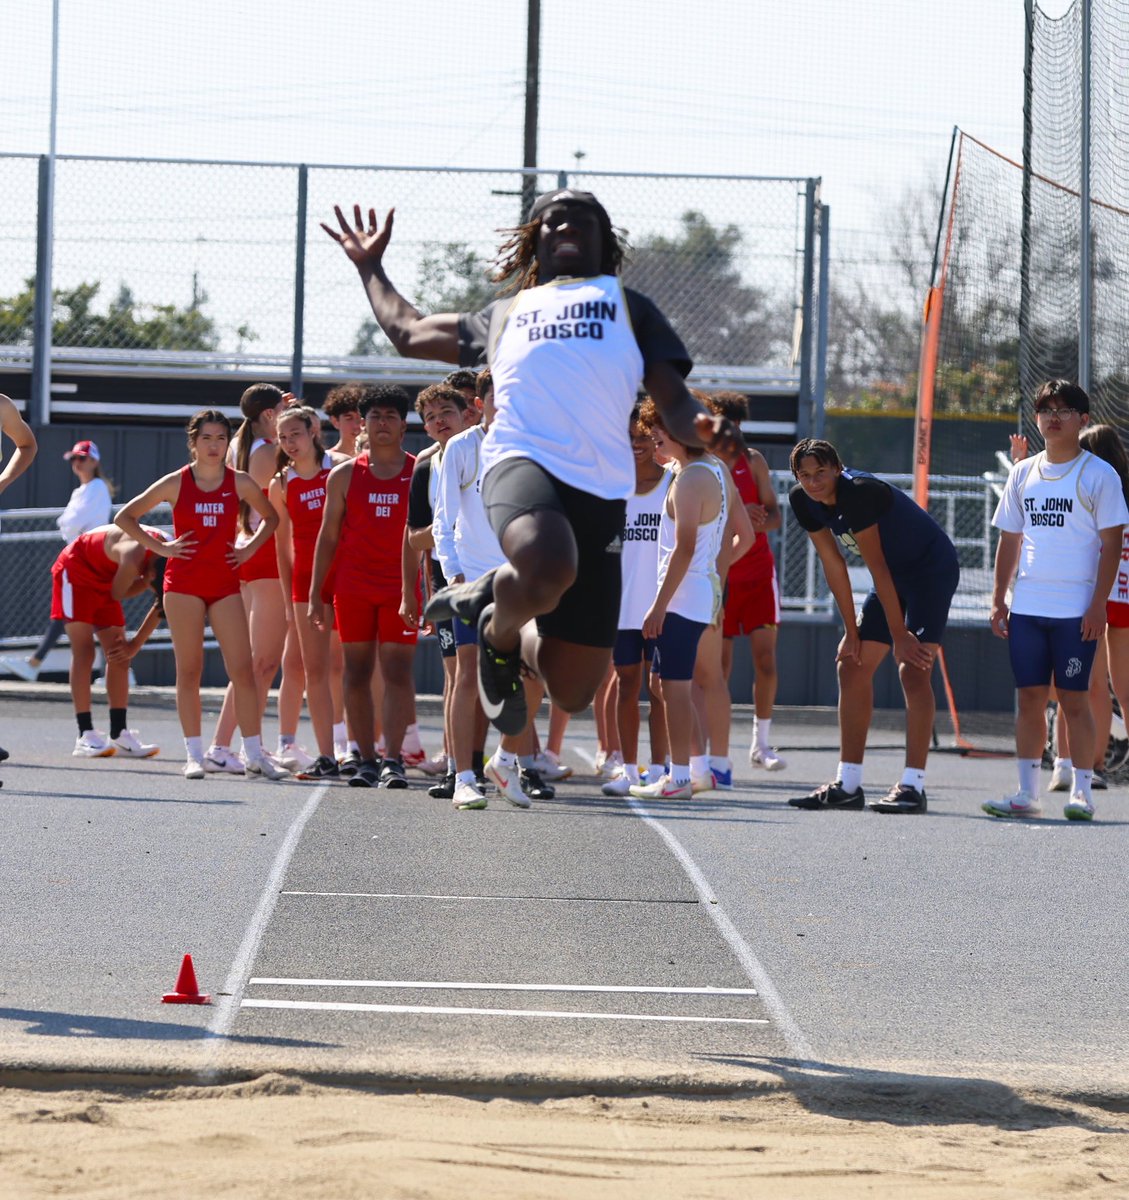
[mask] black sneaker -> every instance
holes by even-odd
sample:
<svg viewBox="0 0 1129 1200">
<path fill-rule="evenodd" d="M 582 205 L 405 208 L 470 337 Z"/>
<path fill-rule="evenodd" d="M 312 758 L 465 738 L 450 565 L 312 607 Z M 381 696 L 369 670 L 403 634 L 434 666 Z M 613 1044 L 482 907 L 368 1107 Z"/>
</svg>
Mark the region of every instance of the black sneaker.
<svg viewBox="0 0 1129 1200">
<path fill-rule="evenodd" d="M 494 790 L 494 785 L 487 777 L 484 771 L 477 771 L 475 774 L 475 780 L 477 788 L 486 795 Z"/>
<path fill-rule="evenodd" d="M 892 787 L 885 797 L 880 800 L 872 802 L 868 807 L 873 811 L 885 813 L 905 814 L 922 813 L 927 812 L 927 801 L 924 789 L 919 790 L 908 784 L 901 782 Z"/>
<path fill-rule="evenodd" d="M 456 778 L 455 773 L 449 771 L 440 781 L 428 788 L 428 795 L 434 798 L 450 800 L 453 798 Z"/>
<path fill-rule="evenodd" d="M 358 752 L 354 750 L 349 750 L 343 759 L 339 762 L 339 775 L 344 778 L 352 778 L 356 773 L 362 761 Z"/>
<path fill-rule="evenodd" d="M 6 761 L 10 757 L 8 751 L 0 746 L 0 762 Z"/>
<path fill-rule="evenodd" d="M 844 790 L 842 782 L 838 780 L 821 786 L 807 796 L 789 799 L 787 803 L 793 807 L 806 810 L 833 809 L 862 810 L 865 802 L 864 790 L 860 787 L 849 793 Z"/>
<path fill-rule="evenodd" d="M 381 777 L 381 766 L 375 761 L 369 760 L 360 762 L 355 772 L 348 780 L 349 786 L 354 787 L 374 788 L 379 786 Z"/>
<path fill-rule="evenodd" d="M 384 758 L 379 778 L 379 787 L 390 789 L 402 789 L 408 787 L 405 770 L 401 760 L 397 758 Z"/>
<path fill-rule="evenodd" d="M 336 760 L 332 756 L 320 755 L 315 760 L 308 768 L 296 774 L 296 778 L 300 780 L 314 780 L 335 779 L 341 777 L 341 770 Z"/>
<path fill-rule="evenodd" d="M 467 625 L 476 628 L 481 611 L 493 601 L 493 586 L 495 570 L 491 570 L 475 580 L 448 586 L 434 593 L 424 609 L 424 618 L 430 622 L 458 619 Z"/>
<path fill-rule="evenodd" d="M 520 775 L 521 788 L 529 798 L 535 800 L 550 800 L 555 798 L 555 788 L 544 782 L 539 772 L 533 768 L 522 768 Z"/>
<path fill-rule="evenodd" d="M 501 653 L 491 646 L 483 632 L 493 613 L 493 604 L 488 604 L 480 613 L 478 625 L 478 691 L 483 708 L 489 720 L 502 734 L 517 735 L 523 731 L 527 722 L 527 710 L 521 675 L 520 648 L 507 653 Z"/>
</svg>

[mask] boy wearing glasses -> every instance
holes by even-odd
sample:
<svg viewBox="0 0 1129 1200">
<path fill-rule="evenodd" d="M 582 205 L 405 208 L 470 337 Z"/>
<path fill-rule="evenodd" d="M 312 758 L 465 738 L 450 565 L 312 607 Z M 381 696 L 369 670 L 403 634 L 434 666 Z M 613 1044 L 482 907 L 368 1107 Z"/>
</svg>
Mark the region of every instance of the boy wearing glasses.
<svg viewBox="0 0 1129 1200">
<path fill-rule="evenodd" d="M 1082 448 L 1078 439 L 1089 421 L 1089 396 L 1076 383 L 1054 379 L 1040 386 L 1033 405 L 1045 450 L 1013 466 L 992 521 L 999 531 L 990 622 L 993 634 L 1007 640 L 1017 688 L 1016 748 L 1019 787 L 1016 794 L 982 804 L 983 810 L 994 817 L 1037 816 L 1042 749 L 1046 739 L 1045 710 L 1052 678 L 1071 731 L 1072 756 L 1076 763 L 1093 764 L 1095 729 L 1088 695 L 1089 677 L 1097 643 L 1106 626 L 1106 603 L 1120 562 L 1122 531 L 1129 518 L 1119 475 L 1110 465 Z M 1092 768 L 1076 766 L 1064 815 L 1071 820 L 1092 821 Z M 1011 606 L 1006 594 L 1012 584 Z"/>
</svg>

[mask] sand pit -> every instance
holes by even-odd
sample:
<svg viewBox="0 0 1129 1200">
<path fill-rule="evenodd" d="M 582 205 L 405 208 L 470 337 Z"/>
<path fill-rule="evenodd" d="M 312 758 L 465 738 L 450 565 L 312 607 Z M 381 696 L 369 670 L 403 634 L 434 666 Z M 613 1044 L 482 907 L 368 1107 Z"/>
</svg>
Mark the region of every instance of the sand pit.
<svg viewBox="0 0 1129 1200">
<path fill-rule="evenodd" d="M 761 1196 L 777 1200 L 862 1197 L 1032 1200 L 1037 1197 L 1126 1197 L 1129 1191 L 1129 1115 L 1099 1107 L 1015 1094 L 995 1120 L 956 1109 L 944 1116 L 916 1111 L 904 1096 L 881 1101 L 776 1092 L 743 1098 L 579 1097 L 533 1100 L 363 1092 L 268 1075 L 247 1083 L 159 1090 L 32 1090 L 13 1086 L 0 1093 L 0 1195 L 7 1197 L 179 1197 L 221 1195 L 278 1200 L 355 1197 L 400 1197 L 422 1200 L 458 1197 L 682 1200 Z"/>
</svg>

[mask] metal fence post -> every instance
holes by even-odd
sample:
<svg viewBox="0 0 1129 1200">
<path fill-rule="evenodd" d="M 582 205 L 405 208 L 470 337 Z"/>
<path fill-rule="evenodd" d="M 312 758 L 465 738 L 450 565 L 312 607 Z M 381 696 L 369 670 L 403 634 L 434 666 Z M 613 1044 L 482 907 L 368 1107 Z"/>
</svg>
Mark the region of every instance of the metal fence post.
<svg viewBox="0 0 1129 1200">
<path fill-rule="evenodd" d="M 830 206 L 821 204 L 819 211 L 820 218 L 819 225 L 820 247 L 819 268 L 817 346 L 816 353 L 814 406 L 812 428 L 812 436 L 823 439 L 825 430 L 827 356 L 829 332 L 829 276 Z"/>
<path fill-rule="evenodd" d="M 800 341 L 800 385 L 797 410 L 796 431 L 797 438 L 802 439 L 811 436 L 812 422 L 812 338 L 814 277 L 814 250 L 817 179 L 810 178 L 806 182 Z"/>
<path fill-rule="evenodd" d="M 40 428 L 50 422 L 51 356 L 53 333 L 53 290 L 52 283 L 53 237 L 52 223 L 53 193 L 53 166 L 50 155 L 40 155 L 38 161 L 36 272 L 32 335 L 33 341 L 32 376 L 28 418 L 30 423 Z"/>
<path fill-rule="evenodd" d="M 298 170 L 297 219 L 295 242 L 296 250 L 294 293 L 293 342 L 290 390 L 298 398 L 302 396 L 303 379 L 304 300 L 305 286 L 306 235 L 308 194 L 308 166 L 300 163 Z"/>
</svg>

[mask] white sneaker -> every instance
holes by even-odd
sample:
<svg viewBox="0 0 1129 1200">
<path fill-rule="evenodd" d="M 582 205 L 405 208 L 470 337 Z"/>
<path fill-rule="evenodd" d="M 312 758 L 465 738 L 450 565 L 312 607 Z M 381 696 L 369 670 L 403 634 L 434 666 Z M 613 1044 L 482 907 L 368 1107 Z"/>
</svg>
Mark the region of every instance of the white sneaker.
<svg viewBox="0 0 1129 1200">
<path fill-rule="evenodd" d="M 206 759 L 204 764 L 193 758 L 189 757 L 186 761 L 183 772 L 185 780 L 200 780 L 205 778 L 206 768 Z"/>
<path fill-rule="evenodd" d="M 92 758 L 113 756 L 116 752 L 115 746 L 104 732 L 97 730 L 91 730 L 83 733 L 76 738 L 72 756 Z"/>
<path fill-rule="evenodd" d="M 249 758 L 244 754 L 240 755 L 247 775 L 260 775 L 270 781 L 280 781 L 290 777 L 290 772 L 275 761 L 269 753 L 262 751 L 260 755 L 254 758 Z"/>
<path fill-rule="evenodd" d="M 715 783 L 712 771 L 708 771 L 703 775 L 691 775 L 691 791 L 694 796 L 714 789 Z"/>
<path fill-rule="evenodd" d="M 476 784 L 461 781 L 456 783 L 452 799 L 452 803 L 455 808 L 460 810 L 483 809 L 487 808 L 487 798 Z"/>
<path fill-rule="evenodd" d="M 1084 797 L 1081 792 L 1074 793 L 1064 808 L 1064 815 L 1068 820 L 1079 821 L 1092 821 L 1095 813 L 1093 804 Z"/>
<path fill-rule="evenodd" d="M 4 655 L 0 657 L 0 666 L 12 674 L 26 681 L 31 682 L 37 681 L 40 668 L 32 667 L 26 659 Z"/>
<path fill-rule="evenodd" d="M 240 757 L 233 752 L 228 747 L 212 746 L 205 754 L 202 764 L 204 770 L 209 773 L 223 772 L 240 775 L 245 774 L 245 769 Z"/>
<path fill-rule="evenodd" d="M 981 806 L 982 810 L 990 815 L 998 817 L 1026 817 L 1039 815 L 1041 811 L 1039 804 L 1030 794 L 1023 791 L 1019 791 L 998 801 L 986 801 Z"/>
<path fill-rule="evenodd" d="M 1073 766 L 1068 766 L 1061 760 L 1056 759 L 1053 764 L 1051 778 L 1048 790 L 1054 792 L 1069 792 L 1073 783 Z"/>
<path fill-rule="evenodd" d="M 598 754 L 597 757 L 597 771 L 599 775 L 608 780 L 613 779 L 622 770 L 624 763 L 621 751 L 613 751 L 604 756 L 602 763 Z"/>
<path fill-rule="evenodd" d="M 432 758 L 421 761 L 414 766 L 428 777 L 442 776 L 446 774 L 448 769 L 448 760 L 446 754 L 440 753 Z M 409 765 L 405 757 L 405 766 Z"/>
<path fill-rule="evenodd" d="M 296 743 L 289 743 L 284 746 L 280 745 L 278 752 L 273 756 L 274 761 L 292 773 L 308 770 L 316 761 L 316 756 L 312 756 Z"/>
<path fill-rule="evenodd" d="M 558 757 L 553 751 L 545 750 L 534 756 L 533 765 L 545 782 L 557 782 L 571 776 L 573 772 L 571 767 L 561 763 Z"/>
<path fill-rule="evenodd" d="M 159 753 L 159 746 L 155 744 L 149 744 L 141 742 L 136 729 L 126 729 L 116 738 L 112 740 L 112 744 L 118 752 L 130 757 L 143 758 L 153 757 Z"/>
<path fill-rule="evenodd" d="M 484 765 L 484 773 L 497 787 L 501 796 L 513 806 L 527 809 L 531 807 L 531 801 L 521 788 L 520 777 L 520 766 L 516 764 L 504 767 L 492 758 Z"/>
<path fill-rule="evenodd" d="M 637 798 L 650 799 L 688 799 L 692 797 L 693 793 L 691 781 L 688 780 L 681 784 L 676 783 L 669 775 L 664 775 L 660 780 L 652 784 L 630 785 L 629 794 Z"/>
<path fill-rule="evenodd" d="M 603 783 L 601 787 L 602 793 L 607 796 L 615 796 L 622 797 L 628 795 L 633 784 L 626 772 L 622 772 L 612 779 Z"/>
<path fill-rule="evenodd" d="M 774 748 L 768 747 L 760 747 L 754 744 L 750 749 L 749 756 L 750 765 L 755 768 L 759 768 L 771 771 L 783 770 L 787 765 L 786 761 L 778 755 Z"/>
</svg>

